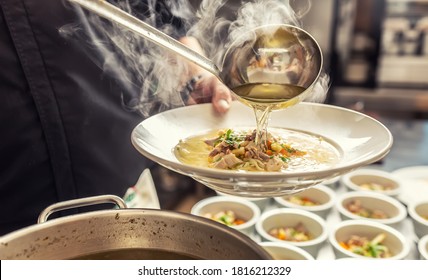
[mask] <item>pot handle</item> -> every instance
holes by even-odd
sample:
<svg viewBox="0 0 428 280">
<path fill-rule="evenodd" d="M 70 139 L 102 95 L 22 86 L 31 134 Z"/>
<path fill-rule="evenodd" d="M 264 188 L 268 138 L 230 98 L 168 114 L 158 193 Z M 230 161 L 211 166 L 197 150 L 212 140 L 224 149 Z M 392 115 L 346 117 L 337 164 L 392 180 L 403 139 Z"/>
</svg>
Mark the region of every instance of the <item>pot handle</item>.
<svg viewBox="0 0 428 280">
<path fill-rule="evenodd" d="M 113 195 L 99 195 L 101 196 L 96 196 L 84 198 L 75 199 L 56 203 L 49 206 L 41 212 L 38 218 L 38 224 L 46 222 L 49 216 L 54 213 L 60 211 L 80 207 L 93 205 L 107 203 L 111 203 L 115 204 L 120 208 L 127 208 L 127 206 L 123 199 L 117 196 Z"/>
</svg>

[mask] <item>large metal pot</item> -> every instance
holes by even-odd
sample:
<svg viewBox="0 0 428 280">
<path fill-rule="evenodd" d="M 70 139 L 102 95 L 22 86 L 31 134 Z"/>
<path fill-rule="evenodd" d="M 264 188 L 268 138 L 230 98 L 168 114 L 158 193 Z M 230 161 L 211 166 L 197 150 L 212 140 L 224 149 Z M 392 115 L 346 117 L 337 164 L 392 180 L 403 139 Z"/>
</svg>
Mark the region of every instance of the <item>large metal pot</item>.
<svg viewBox="0 0 428 280">
<path fill-rule="evenodd" d="M 112 259 L 122 258 L 127 259 L 143 258 L 150 259 L 179 259 L 183 258 L 208 259 L 271 259 L 270 255 L 249 237 L 235 230 L 216 222 L 188 214 L 162 210 L 150 209 L 126 209 L 125 203 L 119 197 L 107 195 L 67 201 L 52 205 L 40 214 L 39 223 L 6 235 L 0 238 L 0 259 L 73 259 L 77 258 Z M 49 215 L 54 212 L 66 209 L 99 203 L 108 201 L 116 203 L 120 209 L 94 211 L 50 220 L 46 221 Z"/>
</svg>

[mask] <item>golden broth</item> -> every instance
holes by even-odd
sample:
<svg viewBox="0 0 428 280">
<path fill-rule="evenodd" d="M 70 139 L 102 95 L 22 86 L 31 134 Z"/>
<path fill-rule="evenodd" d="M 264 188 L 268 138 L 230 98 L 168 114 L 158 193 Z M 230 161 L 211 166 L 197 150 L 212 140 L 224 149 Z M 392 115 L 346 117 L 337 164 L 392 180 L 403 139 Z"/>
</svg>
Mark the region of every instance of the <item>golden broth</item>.
<svg viewBox="0 0 428 280">
<path fill-rule="evenodd" d="M 291 158 L 287 167 L 280 171 L 296 171 L 300 172 L 305 171 L 311 171 L 328 168 L 336 164 L 340 158 L 340 152 L 333 145 L 319 137 L 301 132 L 284 129 L 274 128 L 270 128 L 270 133 L 275 137 L 281 139 L 281 141 L 288 144 L 292 147 L 306 152 L 305 155 Z M 215 138 L 221 129 L 216 129 L 201 135 L 198 135 L 181 140 L 176 146 L 174 150 L 175 155 L 180 162 L 191 165 L 201 167 L 210 167 L 208 159 L 209 155 L 213 148 L 206 144 L 204 140 Z M 248 129 L 240 129 L 237 131 L 248 131 Z"/>
<path fill-rule="evenodd" d="M 105 251 L 98 252 L 90 254 L 79 256 L 72 259 L 77 260 L 191 260 L 200 259 L 200 258 L 182 253 L 173 252 L 164 250 L 143 248 L 128 248 L 126 249 L 116 249 Z"/>
</svg>

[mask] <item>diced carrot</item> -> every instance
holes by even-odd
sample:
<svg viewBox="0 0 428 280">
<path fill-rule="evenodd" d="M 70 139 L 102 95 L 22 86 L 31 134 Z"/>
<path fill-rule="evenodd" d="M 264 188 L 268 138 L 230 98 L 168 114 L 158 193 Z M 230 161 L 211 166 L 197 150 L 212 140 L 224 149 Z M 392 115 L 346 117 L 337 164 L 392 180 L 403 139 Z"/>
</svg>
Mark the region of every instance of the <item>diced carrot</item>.
<svg viewBox="0 0 428 280">
<path fill-rule="evenodd" d="M 286 234 L 284 230 L 279 230 L 278 234 L 278 238 L 282 240 L 286 240 Z"/>
<path fill-rule="evenodd" d="M 241 219 L 236 219 L 234 222 L 235 225 L 239 225 L 245 223 L 245 221 Z"/>
<path fill-rule="evenodd" d="M 340 244 L 340 246 L 347 250 L 349 250 L 349 246 L 344 242 L 342 241 L 338 243 Z"/>
</svg>

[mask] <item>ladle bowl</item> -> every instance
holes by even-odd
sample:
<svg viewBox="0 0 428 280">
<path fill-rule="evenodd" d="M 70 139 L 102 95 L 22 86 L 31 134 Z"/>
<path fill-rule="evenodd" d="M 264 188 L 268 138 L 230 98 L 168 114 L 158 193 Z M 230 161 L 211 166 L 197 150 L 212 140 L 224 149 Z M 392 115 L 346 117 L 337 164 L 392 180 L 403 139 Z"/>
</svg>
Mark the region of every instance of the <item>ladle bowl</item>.
<svg viewBox="0 0 428 280">
<path fill-rule="evenodd" d="M 303 29 L 295 26 L 284 24 L 267 25 L 256 27 L 245 32 L 239 37 L 229 44 L 223 58 L 222 66 L 218 67 L 210 60 L 162 32 L 107 2 L 100 0 L 69 0 L 108 20 L 116 23 L 128 29 L 158 45 L 167 49 L 191 61 L 215 75 L 230 89 L 235 93 L 240 101 L 248 105 L 257 104 L 273 105 L 270 110 L 281 109 L 300 102 L 310 94 L 321 73 L 323 61 L 321 50 L 315 39 Z"/>
<path fill-rule="evenodd" d="M 221 80 L 239 97 L 240 101 L 249 105 L 257 105 L 261 104 L 272 105 L 271 110 L 279 109 L 293 105 L 305 99 L 311 92 L 321 73 L 323 61 L 321 50 L 314 38 L 304 30 L 295 26 L 283 24 L 279 25 L 266 25 L 257 27 L 246 32 L 234 41 L 229 47 L 225 53 L 220 74 Z"/>
</svg>

